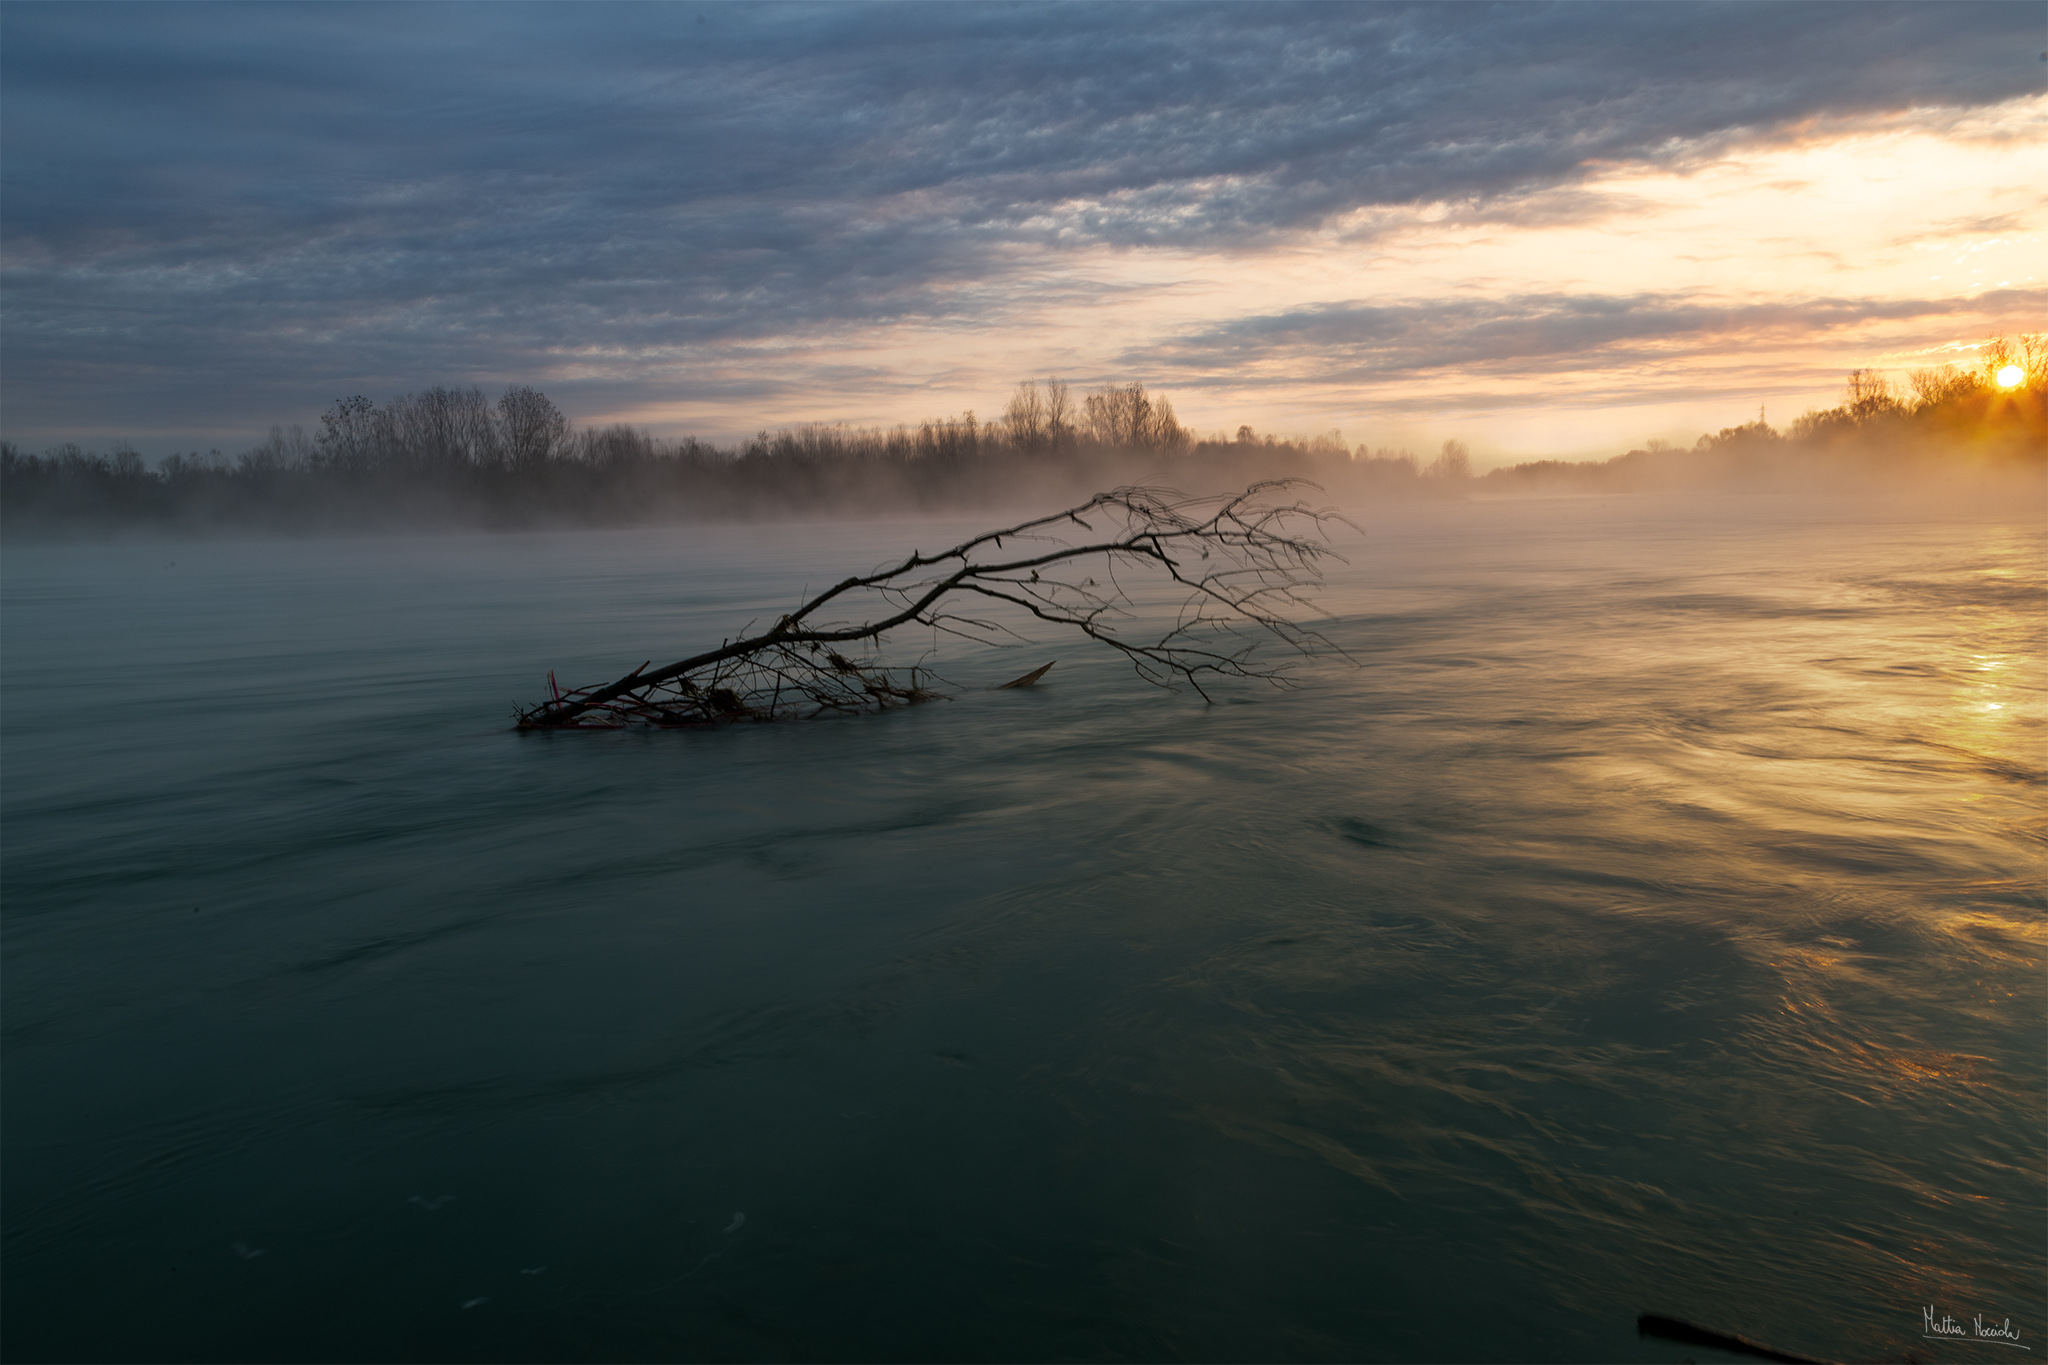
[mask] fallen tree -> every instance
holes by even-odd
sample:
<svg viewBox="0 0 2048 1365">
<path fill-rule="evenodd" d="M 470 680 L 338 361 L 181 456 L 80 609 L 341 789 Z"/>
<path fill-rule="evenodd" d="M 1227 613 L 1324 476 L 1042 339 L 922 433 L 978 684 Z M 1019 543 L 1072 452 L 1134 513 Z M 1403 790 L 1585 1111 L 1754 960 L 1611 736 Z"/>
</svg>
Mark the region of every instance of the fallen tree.
<svg viewBox="0 0 2048 1365">
<path fill-rule="evenodd" d="M 1023 638 L 1012 628 L 969 609 L 1006 603 L 1122 652 L 1143 679 L 1163 687 L 1184 682 L 1209 701 L 1203 682 L 1231 676 L 1285 682 L 1286 663 L 1256 660 L 1257 645 L 1275 639 L 1297 656 L 1335 650 L 1323 637 L 1293 620 L 1332 552 L 1325 533 L 1338 514 L 1288 498 L 1315 485 L 1291 479 L 1258 483 L 1235 497 L 1192 498 L 1169 489 L 1125 486 L 1067 510 L 980 535 L 936 555 L 914 552 L 900 563 L 846 579 L 810 598 L 767 630 L 651 671 L 648 662 L 608 685 L 563 690 L 549 673 L 551 698 L 517 713 L 521 729 L 618 728 L 629 725 L 683 726 L 885 709 L 943 695 L 924 670 L 883 668 L 876 653 L 889 631 L 924 626 L 985 644 Z M 1138 618 L 1121 577 L 1135 570 L 1183 590 L 1173 625 L 1155 640 L 1127 639 L 1120 629 Z"/>
</svg>

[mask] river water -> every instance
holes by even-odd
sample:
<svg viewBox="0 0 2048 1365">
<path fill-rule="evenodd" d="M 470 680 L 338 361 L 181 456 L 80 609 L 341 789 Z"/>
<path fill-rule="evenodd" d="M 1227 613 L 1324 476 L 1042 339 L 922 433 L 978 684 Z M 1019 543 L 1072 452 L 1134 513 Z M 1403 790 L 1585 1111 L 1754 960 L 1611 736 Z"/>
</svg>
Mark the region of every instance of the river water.
<svg viewBox="0 0 2048 1365">
<path fill-rule="evenodd" d="M 979 527 L 875 523 L 317 540 L 13 544 L 4 554 L 6 1355 L 17 1360 L 1706 1360 L 1713 1352 L 1636 1337 L 1637 1313 L 1664 1312 L 1826 1359 L 2037 1359 L 2044 1340 L 2043 532 L 2038 508 L 1946 518 L 1763 498 L 1634 498 L 1357 509 L 1322 601 L 1340 657 L 1310 661 L 1291 692 L 1235 685 L 1213 704 L 1153 689 L 1073 639 L 945 660 L 963 684 L 989 684 L 1058 657 L 1046 683 L 877 716 L 713 731 L 515 734 L 508 716 L 544 690 L 687 654 L 842 573 Z M 2010 1325 L 2030 1349 L 1928 1338 L 1925 1313 Z"/>
</svg>

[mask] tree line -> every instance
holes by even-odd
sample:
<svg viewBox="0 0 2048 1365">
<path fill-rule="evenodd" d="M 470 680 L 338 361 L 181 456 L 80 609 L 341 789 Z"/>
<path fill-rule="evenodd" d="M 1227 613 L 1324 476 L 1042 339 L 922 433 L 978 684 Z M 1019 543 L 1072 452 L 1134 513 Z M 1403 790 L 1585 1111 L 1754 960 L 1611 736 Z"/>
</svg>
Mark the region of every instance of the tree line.
<svg viewBox="0 0 2048 1365">
<path fill-rule="evenodd" d="M 1536 461 L 1491 471 L 1473 483 L 1476 493 L 1499 495 L 1584 492 L 1623 492 L 1678 488 L 1825 490 L 1923 484 L 1930 475 L 1997 480 L 2017 476 L 2039 478 L 2048 462 L 2048 333 L 1987 339 L 1969 367 L 1947 365 L 1911 371 L 1903 388 L 1873 369 L 1850 371 L 1839 405 L 1806 411 L 1782 431 L 1771 426 L 1760 411 L 1756 420 L 1700 436 L 1690 449 L 1657 440 L 1606 461 Z"/>
<path fill-rule="evenodd" d="M 250 526 L 275 530 L 453 524 L 516 526 L 965 511 L 1083 497 L 1120 484 L 1166 481 L 1201 489 L 1240 488 L 1263 478 L 1303 477 L 1396 495 L 1452 495 L 1468 471 L 1462 452 L 1424 467 L 1408 451 L 1351 451 L 1339 432 L 1288 440 L 1240 428 L 1235 438 L 1199 439 L 1178 421 L 1170 400 L 1138 383 L 1108 385 L 1077 400 L 1063 381 L 1021 382 L 999 418 L 982 422 L 971 412 L 883 429 L 808 422 L 767 430 L 726 449 L 690 437 L 672 441 L 622 423 L 577 429 L 552 401 L 531 386 L 512 385 L 494 403 L 479 387 L 435 387 L 377 403 L 361 395 L 336 400 L 310 435 L 301 426 L 273 427 L 266 439 L 231 459 L 218 451 L 173 453 L 154 467 L 121 445 L 104 455 L 67 444 L 34 456 L 0 441 L 0 506 L 10 527 L 156 524 L 173 527 Z"/>
<path fill-rule="evenodd" d="M 2042 399 L 2048 392 L 2048 338 L 2032 334 L 1984 343 L 1973 366 L 1917 370 L 1900 390 L 1872 370 L 1852 371 L 1840 405 L 1806 413 L 1781 432 L 1760 417 L 1678 448 L 1658 441 L 1603 462 L 1533 461 L 1474 477 L 1468 450 L 1453 439 L 1425 462 L 1407 450 L 1349 448 L 1339 432 L 1285 439 L 1242 427 L 1200 439 L 1178 421 L 1170 401 L 1139 383 L 1107 385 L 1078 400 L 1059 379 L 1021 382 L 998 419 L 983 422 L 972 412 L 884 429 L 810 422 L 766 430 L 732 447 L 658 437 L 623 423 L 579 428 L 532 386 L 513 385 L 493 402 L 479 387 L 435 387 L 377 403 L 360 395 L 336 400 L 310 435 L 298 426 L 272 428 L 267 438 L 231 459 L 216 451 L 171 454 L 154 467 L 125 445 L 103 454 L 64 444 L 36 456 L 0 440 L 0 514 L 11 531 L 131 525 L 296 530 L 444 525 L 517 526 L 936 513 L 1076 501 L 1108 487 L 1151 482 L 1211 493 L 1271 478 L 1310 478 L 1340 500 L 1493 496 L 1689 487 L 1844 487 L 1941 470 L 2037 471 L 2048 458 Z"/>
</svg>

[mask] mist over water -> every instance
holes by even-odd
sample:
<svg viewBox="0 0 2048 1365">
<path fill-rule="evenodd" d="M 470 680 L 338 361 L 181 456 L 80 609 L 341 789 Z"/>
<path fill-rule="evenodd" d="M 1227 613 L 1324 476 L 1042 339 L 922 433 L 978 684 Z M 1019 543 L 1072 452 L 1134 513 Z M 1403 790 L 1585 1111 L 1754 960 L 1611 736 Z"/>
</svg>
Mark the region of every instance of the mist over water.
<svg viewBox="0 0 2048 1365">
<path fill-rule="evenodd" d="M 1645 498 L 1363 507 L 1322 600 L 1337 656 L 1305 662 L 1292 692 L 1235 685 L 1213 706 L 1150 688 L 1071 637 L 997 653 L 937 650 L 958 699 L 877 716 L 696 732 L 513 733 L 510 713 L 545 690 L 687 655 L 854 569 L 986 529 L 981 522 L 692 527 L 445 537 L 9 545 L 4 560 L 7 1354 L 16 1359 L 1713 1359 L 1698 1348 L 1638 1340 L 1636 1314 L 1666 1312 L 1828 1359 L 2007 1359 L 2010 1347 L 1923 1341 L 1922 1310 L 2007 1319 L 2039 1350 L 2044 1314 L 2043 621 L 2048 569 L 2038 505 L 1941 519 L 1768 497 Z M 980 691 L 1056 657 L 1038 689 Z"/>
</svg>

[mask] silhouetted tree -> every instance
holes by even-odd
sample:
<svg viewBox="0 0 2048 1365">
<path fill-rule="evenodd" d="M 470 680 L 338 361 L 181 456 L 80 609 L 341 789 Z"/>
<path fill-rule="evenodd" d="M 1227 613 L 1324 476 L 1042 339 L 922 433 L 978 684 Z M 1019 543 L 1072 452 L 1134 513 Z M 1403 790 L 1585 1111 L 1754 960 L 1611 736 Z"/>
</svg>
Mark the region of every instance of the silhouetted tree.
<svg viewBox="0 0 2048 1365">
<path fill-rule="evenodd" d="M 1048 379 L 1045 386 L 1044 410 L 1046 441 L 1052 450 L 1063 450 L 1073 445 L 1076 435 L 1075 418 L 1068 387 L 1062 380 Z"/>
<path fill-rule="evenodd" d="M 1013 449 L 1023 452 L 1035 453 L 1044 450 L 1047 444 L 1045 403 L 1036 380 L 1025 380 L 1018 384 L 1004 412 L 1004 429 Z"/>
<path fill-rule="evenodd" d="M 1463 442 L 1452 439 L 1443 442 L 1438 456 L 1432 460 L 1425 473 L 1426 477 L 1447 484 L 1463 483 L 1471 478 L 1471 468 L 1469 451 Z"/>
<path fill-rule="evenodd" d="M 1083 416 L 1089 435 L 1101 446 L 1138 450 L 1177 450 L 1185 448 L 1192 438 L 1178 423 L 1170 403 L 1164 396 L 1151 397 L 1140 382 L 1126 385 L 1110 385 L 1089 396 L 1083 404 Z"/>
<path fill-rule="evenodd" d="M 569 439 L 570 425 L 566 416 L 544 395 L 531 387 L 519 385 L 508 388 L 497 404 L 499 443 L 508 461 L 515 466 L 525 468 L 545 463 L 564 451 Z"/>
<path fill-rule="evenodd" d="M 339 400 L 322 416 L 320 433 L 315 442 L 319 460 L 330 467 L 347 471 L 362 471 L 375 463 L 381 453 L 381 414 L 375 404 L 366 396 L 356 395 Z"/>
<path fill-rule="evenodd" d="M 444 472 L 468 467 L 496 465 L 500 456 L 497 432 L 489 406 L 481 390 L 473 386 L 459 390 L 440 386 L 393 399 L 385 408 L 396 457 L 417 469 Z"/>
</svg>

